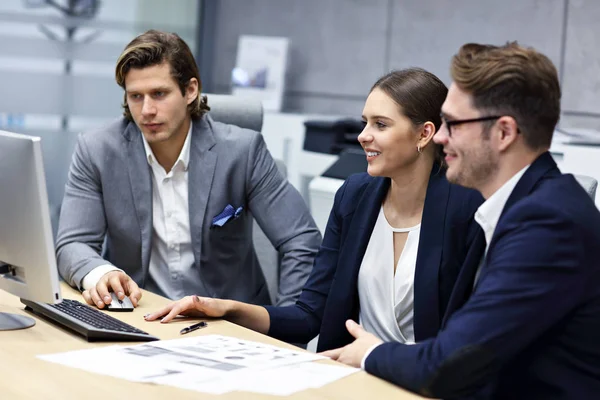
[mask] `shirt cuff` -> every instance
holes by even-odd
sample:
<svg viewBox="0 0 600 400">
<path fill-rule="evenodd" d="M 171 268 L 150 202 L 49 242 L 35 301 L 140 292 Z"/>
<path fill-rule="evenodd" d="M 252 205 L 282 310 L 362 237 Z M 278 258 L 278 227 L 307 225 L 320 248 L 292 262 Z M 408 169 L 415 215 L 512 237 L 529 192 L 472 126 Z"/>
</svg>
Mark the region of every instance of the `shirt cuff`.
<svg viewBox="0 0 600 400">
<path fill-rule="evenodd" d="M 95 268 L 91 271 L 83 278 L 82 282 L 82 286 L 83 290 L 88 290 L 91 288 L 95 287 L 98 282 L 102 276 L 109 272 L 116 270 L 121 271 L 120 269 L 110 264 L 105 264 L 99 266 Z"/>
<path fill-rule="evenodd" d="M 364 370 L 365 370 L 365 366 L 366 360 L 373 350 L 377 347 L 383 343 L 379 343 L 370 347 L 366 352 L 362 359 L 361 364 L 361 369 Z"/>
</svg>

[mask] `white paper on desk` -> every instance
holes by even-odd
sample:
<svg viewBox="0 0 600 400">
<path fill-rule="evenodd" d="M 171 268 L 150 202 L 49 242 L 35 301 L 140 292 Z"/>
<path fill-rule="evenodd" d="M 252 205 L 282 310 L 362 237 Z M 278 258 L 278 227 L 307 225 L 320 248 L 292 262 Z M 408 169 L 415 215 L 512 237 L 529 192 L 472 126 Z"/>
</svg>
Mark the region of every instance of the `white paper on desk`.
<svg viewBox="0 0 600 400">
<path fill-rule="evenodd" d="M 81 369 L 90 372 L 102 374 L 139 382 L 149 382 L 181 374 L 190 373 L 208 380 L 220 377 L 225 372 L 210 367 L 211 360 L 198 360 L 192 356 L 151 346 L 146 344 L 129 346 L 115 346 L 76 351 L 51 355 L 38 356 L 39 358 L 67 366 Z"/>
<path fill-rule="evenodd" d="M 349 367 L 306 362 L 297 364 L 258 370 L 251 368 L 243 369 L 226 374 L 220 379 L 206 380 L 193 373 L 187 373 L 160 378 L 152 381 L 158 384 L 165 384 L 180 388 L 213 394 L 222 394 L 234 391 L 244 391 L 271 395 L 286 396 L 304 390 L 320 387 L 361 370 Z"/>
<path fill-rule="evenodd" d="M 193 376 L 188 374 L 186 375 L 182 375 L 174 376 L 162 379 L 157 379 L 152 383 L 162 384 L 184 389 L 197 391 L 205 393 L 218 395 L 230 392 L 236 390 L 236 382 L 227 377 L 214 380 L 198 380 Z"/>
<path fill-rule="evenodd" d="M 215 368 L 226 369 L 232 371 L 244 368 L 262 369 L 323 359 L 326 357 L 308 352 L 291 350 L 266 344 L 218 335 L 207 335 L 180 339 L 152 342 L 147 345 L 157 347 L 203 360 L 213 360 Z"/>
<path fill-rule="evenodd" d="M 224 380 L 229 376 L 248 369 L 256 370 L 276 367 L 301 362 L 324 358 L 312 353 L 296 351 L 220 335 L 210 335 L 165 341 L 152 342 L 129 346 L 113 346 L 49 355 L 39 356 L 41 359 L 92 372 L 140 382 L 151 382 L 176 386 L 186 385 L 201 388 L 212 393 L 233 390 L 235 386 L 235 380 Z M 216 384 L 219 380 L 223 385 Z"/>
<path fill-rule="evenodd" d="M 192 390 L 212 394 L 223 394 L 237 389 L 237 384 L 240 380 L 237 376 L 244 373 L 247 370 L 239 370 L 241 371 L 225 373 L 219 378 L 208 379 L 204 376 L 193 373 L 185 373 L 176 375 L 166 376 L 154 379 L 152 382 L 158 384 L 168 385 L 184 389 Z"/>
<path fill-rule="evenodd" d="M 147 381 L 153 377 L 162 375 L 168 372 L 161 364 L 142 363 L 135 357 L 130 357 L 122 353 L 122 347 L 118 346 L 111 346 L 105 347 L 47 355 L 39 355 L 38 358 L 51 362 L 74 368 L 85 370 L 89 372 L 112 376 L 124 379 L 141 382 Z"/>
<path fill-rule="evenodd" d="M 151 347 L 159 353 L 164 350 L 181 358 L 181 362 L 190 362 L 203 365 L 214 370 L 210 373 L 199 371 L 190 371 L 153 378 L 150 382 L 213 394 L 221 394 L 238 390 L 252 391 L 262 393 L 285 395 L 309 388 L 310 382 L 319 381 L 319 386 L 329 382 L 327 378 L 337 367 L 331 370 L 312 363 L 316 368 L 305 370 L 304 376 L 298 376 L 298 371 L 285 369 L 287 365 L 302 365 L 314 360 L 324 359 L 325 357 L 311 353 L 286 349 L 265 344 L 218 335 L 208 335 L 174 340 L 152 342 L 145 345 Z M 353 369 L 341 367 L 346 375 Z M 328 371 L 329 375 L 323 375 L 323 371 Z M 313 375 L 320 375 L 318 381 Z"/>
<path fill-rule="evenodd" d="M 274 368 L 260 371 L 246 370 L 238 379 L 236 390 L 265 394 L 285 396 L 301 391 L 313 388 L 317 388 L 352 374 L 359 371 L 359 369 L 341 366 L 322 364 L 309 362 Z"/>
</svg>

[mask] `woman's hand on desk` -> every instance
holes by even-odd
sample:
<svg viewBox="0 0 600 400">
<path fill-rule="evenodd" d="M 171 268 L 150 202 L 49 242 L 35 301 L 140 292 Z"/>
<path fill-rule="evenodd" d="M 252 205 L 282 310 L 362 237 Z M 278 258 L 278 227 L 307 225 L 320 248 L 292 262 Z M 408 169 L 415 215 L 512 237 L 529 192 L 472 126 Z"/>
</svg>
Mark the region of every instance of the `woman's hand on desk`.
<svg viewBox="0 0 600 400">
<path fill-rule="evenodd" d="M 179 300 L 171 303 L 160 310 L 144 316 L 146 321 L 152 321 L 162 317 L 161 322 L 165 323 L 169 322 L 179 315 L 198 317 L 212 317 L 217 318 L 225 316 L 230 306 L 231 301 L 219 299 L 196 296 L 187 296 Z"/>
<path fill-rule="evenodd" d="M 269 331 L 270 323 L 270 318 L 267 310 L 263 307 L 232 300 L 227 300 L 196 296 L 188 296 L 168 305 L 159 311 L 149 314 L 144 317 L 146 321 L 153 321 L 160 318 L 162 323 L 169 322 L 179 315 L 187 316 L 202 317 L 224 318 L 234 323 L 256 331 L 265 334 Z"/>
</svg>

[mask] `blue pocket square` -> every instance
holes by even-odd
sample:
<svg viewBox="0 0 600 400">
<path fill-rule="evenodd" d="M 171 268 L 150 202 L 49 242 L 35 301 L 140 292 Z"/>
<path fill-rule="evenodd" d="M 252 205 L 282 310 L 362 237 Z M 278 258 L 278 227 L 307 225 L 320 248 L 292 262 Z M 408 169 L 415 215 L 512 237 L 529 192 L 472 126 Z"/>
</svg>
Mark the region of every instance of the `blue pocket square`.
<svg viewBox="0 0 600 400">
<path fill-rule="evenodd" d="M 228 204 L 223 211 L 213 218 L 212 222 L 212 226 L 217 226 L 221 227 L 228 221 L 233 218 L 233 219 L 238 218 L 244 208 L 240 206 L 239 208 L 235 209 L 232 205 Z"/>
</svg>

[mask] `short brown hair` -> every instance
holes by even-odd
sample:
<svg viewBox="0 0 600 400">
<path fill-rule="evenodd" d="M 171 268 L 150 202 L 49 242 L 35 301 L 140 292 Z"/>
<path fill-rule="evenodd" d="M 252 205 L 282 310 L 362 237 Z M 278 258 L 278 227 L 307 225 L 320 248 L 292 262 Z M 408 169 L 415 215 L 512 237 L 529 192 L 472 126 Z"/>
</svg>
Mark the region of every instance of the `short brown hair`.
<svg viewBox="0 0 600 400">
<path fill-rule="evenodd" d="M 372 86 L 371 91 L 377 88 L 386 93 L 399 106 L 401 113 L 409 119 L 416 128 L 427 122 L 431 122 L 435 125 L 436 131 L 440 128 L 442 122 L 440 115 L 442 104 L 444 103 L 448 90 L 444 83 L 435 75 L 421 68 L 408 68 L 406 69 L 393 71 L 383 76 Z M 436 148 L 436 159 L 439 164 L 444 165 L 444 156 L 442 146 L 435 144 Z"/>
<path fill-rule="evenodd" d="M 169 63 L 171 75 L 178 84 L 183 96 L 191 78 L 196 78 L 198 82 L 198 96 L 188 107 L 191 117 L 198 118 L 211 109 L 207 105 L 206 96 L 201 96 L 202 86 L 197 65 L 190 49 L 186 43 L 175 33 L 168 33 L 155 30 L 150 30 L 133 39 L 126 47 L 118 59 L 115 72 L 116 82 L 125 90 L 125 77 L 131 68 L 144 68 L 159 65 L 165 62 Z M 127 96 L 125 92 L 123 106 L 125 118 L 133 121 L 127 102 Z"/>
<path fill-rule="evenodd" d="M 520 46 L 517 42 L 510 42 L 503 46 L 484 45 L 471 43 L 463 45 L 453 58 L 451 66 L 451 76 L 458 87 L 470 93 L 473 97 L 473 104 L 477 109 L 500 115 L 509 115 L 515 118 L 525 142 L 531 149 L 537 150 L 550 147 L 554 130 L 560 116 L 560 104 L 561 92 L 556 68 L 548 58 L 534 49 Z"/>
</svg>

